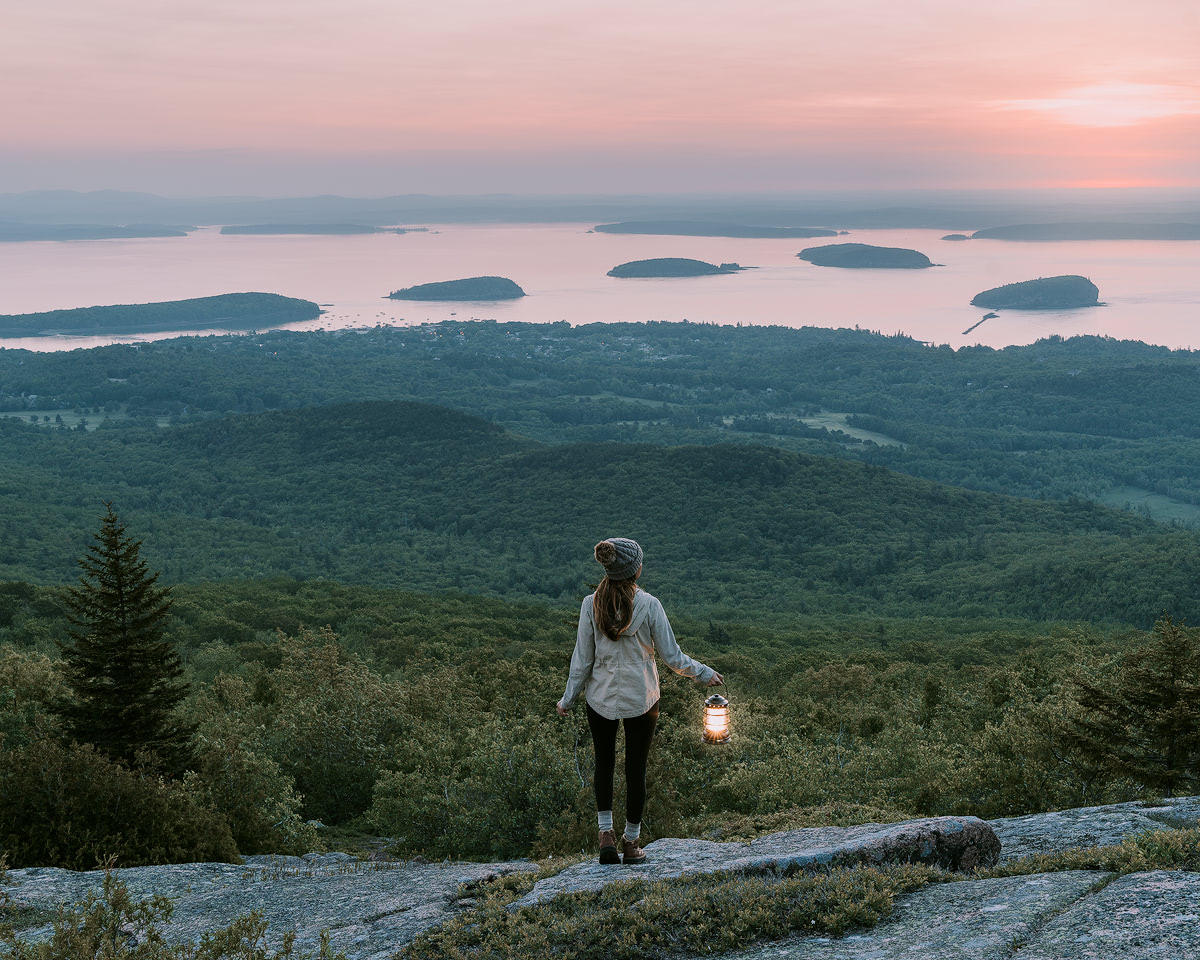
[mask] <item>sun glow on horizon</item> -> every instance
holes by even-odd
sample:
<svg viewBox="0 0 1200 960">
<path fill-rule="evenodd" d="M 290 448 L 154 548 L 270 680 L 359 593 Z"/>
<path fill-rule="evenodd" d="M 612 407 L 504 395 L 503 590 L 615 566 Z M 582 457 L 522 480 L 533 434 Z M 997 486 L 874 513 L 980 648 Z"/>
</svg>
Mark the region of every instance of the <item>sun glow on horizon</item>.
<svg viewBox="0 0 1200 960">
<path fill-rule="evenodd" d="M 1005 111 L 1026 111 L 1048 115 L 1064 123 L 1083 126 L 1108 127 L 1124 127 L 1174 117 L 1200 116 L 1200 88 L 1192 86 L 1115 82 L 1068 88 L 1055 97 L 996 101 L 996 108 Z"/>
</svg>

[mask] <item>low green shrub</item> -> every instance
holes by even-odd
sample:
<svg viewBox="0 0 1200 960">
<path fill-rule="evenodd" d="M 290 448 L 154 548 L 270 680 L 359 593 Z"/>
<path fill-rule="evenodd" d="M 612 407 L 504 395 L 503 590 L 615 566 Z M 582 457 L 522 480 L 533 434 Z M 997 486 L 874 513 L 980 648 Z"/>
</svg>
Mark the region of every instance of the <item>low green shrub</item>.
<svg viewBox="0 0 1200 960">
<path fill-rule="evenodd" d="M 652 882 L 635 879 L 616 882 L 597 892 L 565 894 L 537 906 L 510 909 L 511 903 L 529 889 L 536 878 L 526 875 L 488 892 L 479 907 L 416 939 L 397 954 L 397 960 L 525 960 L 530 957 L 568 955 L 575 960 L 636 960 L 680 954 L 717 954 L 797 933 L 837 935 L 853 927 L 871 926 L 891 911 L 896 896 L 944 878 L 945 873 L 928 867 L 909 865 L 879 868 L 837 869 L 826 873 L 778 879 L 727 874 L 702 875 Z"/>
<path fill-rule="evenodd" d="M 71 869 L 92 869 L 113 859 L 123 867 L 144 864 L 214 861 L 237 862 L 238 852 L 224 816 L 198 800 L 184 783 L 165 780 L 145 770 L 132 770 L 106 757 L 88 745 L 65 745 L 51 735 L 37 735 L 24 746 L 0 755 L 0 853 L 6 854 L 11 867 L 56 866 Z"/>
</svg>

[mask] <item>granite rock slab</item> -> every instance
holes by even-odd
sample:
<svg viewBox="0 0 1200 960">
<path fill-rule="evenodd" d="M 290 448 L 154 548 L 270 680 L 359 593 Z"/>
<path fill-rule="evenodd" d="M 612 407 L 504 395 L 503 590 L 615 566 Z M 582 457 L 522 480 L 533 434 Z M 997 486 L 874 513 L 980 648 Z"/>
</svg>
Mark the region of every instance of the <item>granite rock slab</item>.
<svg viewBox="0 0 1200 960">
<path fill-rule="evenodd" d="M 1200 797 L 1168 798 L 1152 805 L 1138 801 L 1104 806 L 1076 808 L 1060 811 L 988 820 L 1002 844 L 1000 863 L 1028 855 L 1051 853 L 1078 847 L 1116 845 L 1140 832 L 1173 828 L 1196 827 L 1200 816 Z"/>
<path fill-rule="evenodd" d="M 1021 877 L 955 882 L 926 887 L 900 899 L 893 914 L 870 930 L 854 932 L 839 938 L 799 936 L 724 955 L 721 960 L 999 960 L 1024 960 L 1025 954 L 1012 949 L 1062 911 L 1069 908 L 1112 874 L 1088 871 L 1074 871 Z"/>
<path fill-rule="evenodd" d="M 328 930 L 332 947 L 357 960 L 383 960 L 424 931 L 449 919 L 470 903 L 459 899 L 461 884 L 478 884 L 514 872 L 537 869 L 525 861 L 487 864 L 471 863 L 364 862 L 344 854 L 315 854 L 304 857 L 246 857 L 244 864 L 186 864 L 126 868 L 113 871 L 137 900 L 156 893 L 174 900 L 172 920 L 161 928 L 169 943 L 197 942 L 203 933 L 224 926 L 254 909 L 268 922 L 267 943 L 274 949 L 282 944 L 284 933 L 295 932 L 297 950 L 317 951 L 322 930 Z M 79 872 L 49 868 L 10 869 L 7 889 L 15 905 L 50 908 L 82 901 L 89 891 L 102 892 L 104 871 Z M 50 936 L 50 925 L 20 932 L 21 939 L 35 941 Z"/>
<path fill-rule="evenodd" d="M 1042 927 L 1015 955 L 1020 960 L 1177 960 L 1200 956 L 1200 874 L 1180 871 L 1155 871 L 1122 876 L 1091 896 L 1085 897 Z"/>
<path fill-rule="evenodd" d="M 616 880 L 638 877 L 650 880 L 663 880 L 690 874 L 725 871 L 786 876 L 803 871 L 828 869 L 833 867 L 893 863 L 925 863 L 959 871 L 994 865 L 1000 852 L 1000 842 L 987 822 L 971 817 L 939 817 L 893 824 L 807 828 L 771 834 L 747 843 L 723 842 L 673 838 L 654 841 L 646 846 L 647 862 L 633 866 L 607 866 L 591 861 L 569 867 L 558 874 L 541 880 L 513 907 L 530 906 L 564 893 L 598 890 Z"/>
</svg>

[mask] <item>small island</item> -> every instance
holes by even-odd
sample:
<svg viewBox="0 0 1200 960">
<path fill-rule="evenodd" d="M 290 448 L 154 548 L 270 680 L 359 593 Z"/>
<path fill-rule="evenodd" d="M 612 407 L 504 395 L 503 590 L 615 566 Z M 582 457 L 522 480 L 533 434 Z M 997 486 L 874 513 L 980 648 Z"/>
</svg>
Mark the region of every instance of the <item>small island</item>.
<svg viewBox="0 0 1200 960">
<path fill-rule="evenodd" d="M 518 299 L 526 295 L 522 288 L 510 279 L 496 276 L 483 276 L 446 281 L 425 283 L 397 290 L 387 296 L 392 299 L 422 301 L 488 301 Z"/>
<path fill-rule="evenodd" d="M 223 235 L 319 235 L 326 236 L 410 232 L 404 228 L 389 228 L 358 224 L 332 223 L 320 224 L 252 224 L 223 226 L 219 232 Z"/>
<path fill-rule="evenodd" d="M 904 248 L 884 247 L 858 243 L 840 243 L 807 248 L 798 253 L 797 257 L 819 266 L 851 268 L 919 269 L 935 266 L 927 256 L 917 251 Z"/>
<path fill-rule="evenodd" d="M 232 330 L 259 329 L 315 319 L 322 313 L 315 302 L 267 293 L 236 293 L 184 300 L 142 304 L 97 306 L 0 317 L 0 338 L 46 335 L 117 335 L 163 331 L 187 331 L 213 329 Z"/>
<path fill-rule="evenodd" d="M 982 229 L 974 232 L 971 239 L 993 239 L 1032 242 L 1050 242 L 1104 240 L 1164 240 L 1177 241 L 1200 240 L 1200 224 L 1172 223 L 1061 222 L 1057 223 L 1023 224 Z"/>
<path fill-rule="evenodd" d="M 703 221 L 632 221 L 595 225 L 593 232 L 624 234 L 735 238 L 792 238 L 810 238 L 836 236 L 838 232 L 825 228 L 756 226 Z"/>
<path fill-rule="evenodd" d="M 186 237 L 191 227 L 171 226 L 159 224 L 132 224 L 123 226 L 100 224 L 44 224 L 0 223 L 0 242 L 66 241 L 147 238 Z"/>
<path fill-rule="evenodd" d="M 622 278 L 670 278 L 703 276 L 733 273 L 746 269 L 735 263 L 724 263 L 717 265 L 703 261 L 686 258 L 654 258 L 623 263 L 609 270 L 607 276 Z"/>
<path fill-rule="evenodd" d="M 965 241 L 972 238 L 968 236 L 960 233 L 951 233 L 940 238 L 944 241 Z"/>
<path fill-rule="evenodd" d="M 1055 276 L 1008 284 L 982 292 L 972 299 L 971 305 L 995 309 L 1017 309 L 1028 310 L 1051 309 L 1066 309 L 1101 305 L 1098 299 L 1099 291 L 1097 286 L 1085 277 L 1074 275 Z"/>
</svg>

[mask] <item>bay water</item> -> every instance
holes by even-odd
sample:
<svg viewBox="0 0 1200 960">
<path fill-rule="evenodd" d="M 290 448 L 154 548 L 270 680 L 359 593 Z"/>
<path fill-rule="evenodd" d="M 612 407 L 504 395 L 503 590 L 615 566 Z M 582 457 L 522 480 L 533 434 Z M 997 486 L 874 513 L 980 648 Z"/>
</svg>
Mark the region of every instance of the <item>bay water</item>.
<svg viewBox="0 0 1200 960">
<path fill-rule="evenodd" d="M 591 224 L 429 224 L 427 232 L 338 236 L 221 236 L 218 226 L 202 227 L 187 237 L 0 244 L 0 315 L 97 305 L 165 301 L 236 292 L 270 292 L 312 300 L 324 306 L 321 318 L 288 329 L 331 329 L 461 319 L 581 324 L 649 320 L 860 328 L 953 346 L 1026 344 L 1047 336 L 1099 335 L 1185 348 L 1200 347 L 1200 242 L 1134 241 L 1026 243 L 992 240 L 946 241 L 943 230 L 857 230 L 845 236 L 810 240 L 643 236 L 590 232 Z M 1003 283 L 1076 273 L 1096 282 L 1106 306 L 1056 311 L 1004 311 L 980 324 L 986 310 L 970 306 L 973 295 Z M 818 267 L 795 257 L 803 247 L 836 242 L 858 242 L 920 250 L 940 265 L 926 270 L 867 270 Z M 415 284 L 483 275 L 508 276 L 529 294 L 516 301 L 439 303 L 390 300 L 388 292 Z M 616 279 L 605 274 L 618 263 L 655 257 L 685 257 L 752 268 L 736 273 L 694 278 Z M 0 340 L 0 348 L 59 350 L 166 338 L 196 331 L 171 331 L 128 336 L 96 337 L 50 336 Z"/>
</svg>

